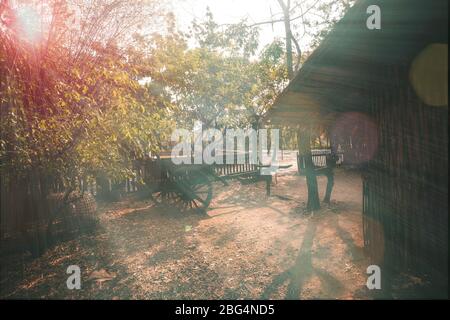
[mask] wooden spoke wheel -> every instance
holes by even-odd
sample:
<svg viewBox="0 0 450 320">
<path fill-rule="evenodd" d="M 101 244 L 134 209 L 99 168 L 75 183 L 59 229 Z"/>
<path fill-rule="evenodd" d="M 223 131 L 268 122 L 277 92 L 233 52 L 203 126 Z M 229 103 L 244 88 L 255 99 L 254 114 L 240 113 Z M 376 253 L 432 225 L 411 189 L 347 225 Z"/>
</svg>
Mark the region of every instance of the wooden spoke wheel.
<svg viewBox="0 0 450 320">
<path fill-rule="evenodd" d="M 213 194 L 213 189 L 211 181 L 202 179 L 201 181 L 195 181 L 192 183 L 185 179 L 181 179 L 169 182 L 159 190 L 151 193 L 152 200 L 158 205 L 165 205 L 177 208 L 182 211 L 191 210 L 195 210 L 200 212 L 204 212 L 211 202 Z"/>
<path fill-rule="evenodd" d="M 185 176 L 175 181 L 174 186 L 177 191 L 178 195 L 181 200 L 181 205 L 184 210 L 193 210 L 204 213 L 207 208 L 212 200 L 213 192 L 213 188 L 212 183 L 206 174 L 205 174 L 200 171 L 195 171 L 195 174 Z"/>
<path fill-rule="evenodd" d="M 208 181 L 204 183 L 199 183 L 191 185 L 187 194 L 184 194 L 184 201 L 187 207 L 198 211 L 203 212 L 207 209 L 212 199 L 213 194 L 213 190 L 212 183 Z"/>
<path fill-rule="evenodd" d="M 158 190 L 160 191 L 152 192 L 151 197 L 152 201 L 159 205 L 170 204 L 178 195 L 176 192 L 172 191 L 162 190 Z"/>
</svg>

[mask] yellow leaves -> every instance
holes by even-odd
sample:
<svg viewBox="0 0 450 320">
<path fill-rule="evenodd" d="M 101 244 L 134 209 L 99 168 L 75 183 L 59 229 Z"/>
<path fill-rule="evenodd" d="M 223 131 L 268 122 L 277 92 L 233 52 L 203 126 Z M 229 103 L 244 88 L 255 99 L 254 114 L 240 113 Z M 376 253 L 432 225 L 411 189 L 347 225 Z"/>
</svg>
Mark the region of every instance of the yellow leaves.
<svg viewBox="0 0 450 320">
<path fill-rule="evenodd" d="M 81 96 L 76 90 L 69 90 L 64 93 L 64 99 L 63 101 L 64 105 L 68 104 L 80 102 Z"/>
<path fill-rule="evenodd" d="M 129 130 L 125 130 L 124 134 L 125 138 L 129 139 L 127 140 L 132 140 L 132 136 Z"/>
<path fill-rule="evenodd" d="M 58 107 L 64 108 L 68 105 L 67 104 L 64 100 L 60 100 L 58 104 L 60 106 Z"/>
<path fill-rule="evenodd" d="M 40 130 L 46 130 L 47 128 L 47 126 L 46 121 L 43 120 L 39 122 L 38 127 Z"/>
<path fill-rule="evenodd" d="M 7 142 L 2 141 L 2 148 L 5 143 L 14 143 L 14 160 L 7 164 L 17 170 L 21 170 L 28 166 L 40 165 L 61 170 L 69 168 L 78 170 L 99 169 L 123 174 L 128 155 L 122 148 L 124 144 L 128 150 L 133 150 L 140 154 L 147 152 L 149 148 L 154 148 L 157 132 L 160 137 L 166 137 L 170 131 L 170 123 L 156 105 L 159 101 L 137 82 L 136 76 L 144 67 L 151 68 L 150 64 L 131 66 L 115 55 L 114 58 L 99 57 L 95 65 L 89 61 L 75 62 L 69 66 L 59 62 L 49 63 L 42 69 L 45 74 L 43 78 L 29 76 L 32 66 L 20 67 L 16 73 L 23 73 L 22 77 L 17 79 L 2 78 L 1 102 L 12 106 L 8 112 L 8 121 L 1 120 L 11 131 Z M 44 85 L 40 79 L 50 79 Z"/>
<path fill-rule="evenodd" d="M 81 79 L 80 72 L 78 68 L 73 68 L 72 71 L 73 74 L 77 80 L 80 80 Z"/>
<path fill-rule="evenodd" d="M 112 98 L 113 97 L 115 99 L 117 99 L 119 96 L 118 91 L 114 89 L 111 91 Z"/>
<path fill-rule="evenodd" d="M 88 88 L 85 84 L 82 89 L 82 92 L 84 95 L 87 94 L 88 90 Z"/>
</svg>

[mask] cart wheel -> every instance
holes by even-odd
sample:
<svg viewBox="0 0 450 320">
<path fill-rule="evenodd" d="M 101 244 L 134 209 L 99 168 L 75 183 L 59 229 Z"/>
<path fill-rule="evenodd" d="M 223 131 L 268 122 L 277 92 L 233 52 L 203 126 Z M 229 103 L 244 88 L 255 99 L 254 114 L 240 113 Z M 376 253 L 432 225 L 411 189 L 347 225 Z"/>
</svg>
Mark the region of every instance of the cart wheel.
<svg viewBox="0 0 450 320">
<path fill-rule="evenodd" d="M 157 205 L 168 205 L 174 202 L 174 199 L 178 198 L 178 194 L 174 191 L 158 190 L 160 191 L 152 192 L 151 195 L 151 200 Z"/>
<path fill-rule="evenodd" d="M 181 206 L 183 210 L 194 210 L 204 214 L 212 199 L 213 193 L 213 188 L 212 183 L 208 176 L 200 172 L 196 172 L 195 176 L 190 176 L 189 178 L 181 179 L 177 182 L 176 187 L 181 202 L 180 206 Z"/>
<path fill-rule="evenodd" d="M 176 208 L 181 211 L 184 211 L 189 208 L 189 204 L 184 194 L 177 187 L 173 186 L 172 187 L 154 192 L 152 192 L 151 199 L 156 205 L 165 206 Z"/>
<path fill-rule="evenodd" d="M 206 209 L 207 209 L 212 199 L 213 193 L 213 187 L 211 181 L 208 180 L 206 183 L 197 184 L 191 185 L 191 189 L 190 198 L 188 199 L 188 203 L 189 207 L 201 213 L 206 213 Z"/>
</svg>

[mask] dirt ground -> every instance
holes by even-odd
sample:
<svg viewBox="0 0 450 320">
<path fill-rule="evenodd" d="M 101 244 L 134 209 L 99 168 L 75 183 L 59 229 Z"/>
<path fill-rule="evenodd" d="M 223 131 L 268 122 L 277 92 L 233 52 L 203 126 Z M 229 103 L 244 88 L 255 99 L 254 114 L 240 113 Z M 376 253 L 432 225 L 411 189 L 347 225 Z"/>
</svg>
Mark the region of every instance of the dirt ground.
<svg viewBox="0 0 450 320">
<path fill-rule="evenodd" d="M 295 174 L 294 169 L 277 176 L 277 183 L 272 185 L 272 196 L 266 198 L 264 182 L 246 185 L 233 180 L 228 187 L 215 183 L 214 198 L 206 215 L 155 206 L 151 201 L 128 198 L 116 203 L 99 205 L 100 227 L 96 233 L 61 243 L 36 260 L 23 255 L 2 263 L 1 298 L 102 299 L 370 299 L 366 285 L 368 261 L 363 254 L 361 203 L 362 182 L 358 173 L 337 170 L 331 205 L 323 205 L 321 210 L 312 214 L 305 214 L 306 188 L 305 178 Z M 82 269 L 81 290 L 68 290 L 66 284 L 68 265 L 77 265 Z M 320 195 L 323 197 L 327 180 L 323 177 L 318 177 Z"/>
</svg>

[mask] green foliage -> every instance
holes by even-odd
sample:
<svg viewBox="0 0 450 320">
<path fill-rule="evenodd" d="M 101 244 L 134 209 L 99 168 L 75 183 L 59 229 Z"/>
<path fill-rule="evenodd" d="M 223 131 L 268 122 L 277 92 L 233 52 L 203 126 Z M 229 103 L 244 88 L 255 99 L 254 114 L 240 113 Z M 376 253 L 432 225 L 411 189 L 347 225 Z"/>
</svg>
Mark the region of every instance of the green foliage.
<svg viewBox="0 0 450 320">
<path fill-rule="evenodd" d="M 284 41 L 278 38 L 258 52 L 259 29 L 248 26 L 245 20 L 233 25 L 220 26 L 216 23 L 209 9 L 204 22 L 193 22 L 190 32 L 186 34 L 176 31 L 174 16 L 170 14 L 164 16 L 166 23 L 164 33 L 146 36 L 140 30 L 149 12 L 142 9 L 145 4 L 153 2 L 143 0 L 129 5 L 125 0 L 107 0 L 101 3 L 77 3 L 81 6 L 78 13 L 70 10 L 66 1 L 49 1 L 48 6 L 55 15 L 42 43 L 32 44 L 22 40 L 12 26 L 0 26 L 0 102 L 1 108 L 0 163 L 2 171 L 21 176 L 37 170 L 48 175 L 76 177 L 100 172 L 118 178 L 129 175 L 132 161 L 151 152 L 158 152 L 168 141 L 174 125 L 190 129 L 197 119 L 206 126 L 221 129 L 229 127 L 259 128 L 264 116 L 288 81 L 285 60 L 286 55 Z M 285 142 L 292 145 L 294 134 L 289 134 Z M 67 23 L 78 18 L 78 24 Z"/>
<path fill-rule="evenodd" d="M 220 51 L 232 56 L 241 56 L 247 58 L 255 54 L 258 47 L 259 30 L 256 28 L 247 27 L 247 21 L 243 20 L 239 23 L 226 26 L 219 26 L 214 20 L 213 14 L 207 6 L 206 15 L 206 21 L 202 23 L 198 23 L 194 20 L 192 24 L 192 32 L 191 37 L 196 40 L 200 47 L 213 51 Z"/>
<path fill-rule="evenodd" d="M 165 139 L 172 125 L 165 115 L 166 110 L 157 105 L 157 100 L 139 84 L 139 66 L 131 64 L 124 50 L 113 43 L 86 42 L 86 39 L 78 38 L 79 50 L 74 50 L 65 42 L 51 41 L 50 35 L 45 44 L 31 44 L 21 39 L 13 28 L 2 28 L 0 32 L 0 92 L 1 110 L 0 163 L 2 172 L 18 176 L 25 176 L 35 171 L 47 175 L 69 178 L 103 172 L 112 177 L 120 177 L 129 174 L 130 162 L 152 151 L 158 151 L 160 140 Z M 53 28 L 62 40 L 74 39 L 65 25 L 61 24 Z M 67 16 L 67 12 L 60 11 L 61 17 Z"/>
<path fill-rule="evenodd" d="M 171 106 L 173 118 L 180 127 L 191 128 L 194 121 L 202 121 L 206 127 L 224 128 L 229 127 L 257 127 L 262 117 L 287 81 L 284 63 L 284 51 L 280 41 L 276 41 L 263 50 L 259 57 L 255 55 L 258 44 L 258 29 L 246 26 L 245 21 L 235 25 L 219 26 L 208 9 L 205 23 L 193 22 L 191 34 L 185 35 L 175 31 L 165 36 L 157 35 L 153 37 L 149 57 L 152 68 L 148 68 L 144 76 L 150 79 L 147 84 L 149 92 L 164 97 L 166 104 Z M 196 42 L 199 46 L 191 48 L 186 44 Z"/>
</svg>

